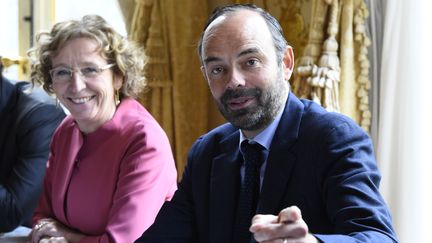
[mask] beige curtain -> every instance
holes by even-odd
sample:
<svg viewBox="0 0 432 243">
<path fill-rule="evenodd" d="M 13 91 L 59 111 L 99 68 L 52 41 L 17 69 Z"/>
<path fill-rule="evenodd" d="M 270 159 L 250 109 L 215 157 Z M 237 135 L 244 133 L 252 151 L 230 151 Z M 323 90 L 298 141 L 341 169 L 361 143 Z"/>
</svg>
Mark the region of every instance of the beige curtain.
<svg viewBox="0 0 432 243">
<path fill-rule="evenodd" d="M 369 61 L 367 57 L 370 41 L 365 32 L 365 20 L 369 14 L 366 6 L 363 0 L 314 0 L 312 4 L 312 11 L 309 30 L 309 36 L 305 51 L 298 61 L 293 81 L 293 90 L 298 96 L 311 99 L 319 103 L 328 110 L 340 112 L 349 116 L 360 124 L 368 132 L 370 128 L 371 114 L 369 107 L 369 91 L 371 84 L 369 77 Z"/>
<path fill-rule="evenodd" d="M 431 155 L 432 143 L 432 106 L 431 93 L 432 88 L 431 75 L 432 36 L 432 1 L 428 0 L 410 1 L 400 0 L 382 1 L 385 14 L 384 21 L 382 51 L 380 73 L 378 138 L 377 147 L 377 157 L 383 176 L 381 190 L 388 203 L 392 213 L 395 229 L 398 234 L 400 242 L 431 242 L 432 194 L 432 159 Z"/>
<path fill-rule="evenodd" d="M 364 21 L 368 13 L 362 0 L 257 0 L 253 1 L 239 0 L 185 0 L 181 1 L 165 0 L 119 0 L 125 19 L 130 38 L 143 45 L 148 55 L 147 76 L 149 80 L 148 89 L 139 100 L 157 119 L 169 136 L 175 157 L 179 174 L 182 174 L 188 151 L 193 142 L 201 135 L 224 121 L 215 107 L 199 68 L 200 64 L 196 52 L 196 45 L 208 15 L 216 6 L 229 3 L 253 3 L 266 9 L 279 20 L 290 43 L 294 48 L 297 59 L 297 67 L 292 82 L 293 90 L 298 96 L 313 99 L 329 110 L 341 112 L 350 116 L 369 131 L 370 115 L 368 104 L 368 92 L 370 84 L 368 77 L 369 62 L 366 57 L 369 41 L 364 32 Z"/>
<path fill-rule="evenodd" d="M 212 105 L 210 100 L 207 85 L 202 77 L 199 60 L 195 50 L 198 39 L 207 16 L 207 2 L 199 1 L 143 0 L 127 1 L 119 0 L 120 8 L 129 10 L 134 9 L 131 17 L 125 16 L 129 31 L 129 37 L 144 46 L 148 57 L 148 62 L 146 70 L 146 75 L 149 80 L 147 91 L 141 95 L 140 101 L 152 114 L 156 118 L 168 135 L 174 154 L 180 179 L 186 160 L 188 151 L 193 142 L 202 134 L 209 130 L 209 114 L 215 113 L 208 110 Z"/>
</svg>

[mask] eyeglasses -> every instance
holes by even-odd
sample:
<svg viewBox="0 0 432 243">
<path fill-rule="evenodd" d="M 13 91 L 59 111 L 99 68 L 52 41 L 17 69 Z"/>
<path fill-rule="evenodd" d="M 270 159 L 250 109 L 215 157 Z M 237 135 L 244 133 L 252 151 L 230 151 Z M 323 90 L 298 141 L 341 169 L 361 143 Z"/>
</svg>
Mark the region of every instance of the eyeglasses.
<svg viewBox="0 0 432 243">
<path fill-rule="evenodd" d="M 89 81 L 98 77 L 103 71 L 112 67 L 116 65 L 114 64 L 107 64 L 107 65 L 100 67 L 94 66 L 90 66 L 82 67 L 76 70 L 70 68 L 64 67 L 58 67 L 51 70 L 49 72 L 53 82 L 56 83 L 65 83 L 70 81 L 74 72 L 78 73 L 81 77 L 87 81 Z"/>
</svg>

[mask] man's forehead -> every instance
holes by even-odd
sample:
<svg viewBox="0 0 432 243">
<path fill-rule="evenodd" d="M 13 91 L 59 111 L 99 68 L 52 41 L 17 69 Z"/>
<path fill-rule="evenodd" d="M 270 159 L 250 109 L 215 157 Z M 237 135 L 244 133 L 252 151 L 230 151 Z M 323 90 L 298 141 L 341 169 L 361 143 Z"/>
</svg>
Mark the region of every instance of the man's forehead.
<svg viewBox="0 0 432 243">
<path fill-rule="evenodd" d="M 234 12 L 230 12 L 220 16 L 210 23 L 206 29 L 203 36 L 203 41 L 206 42 L 208 38 L 213 38 L 215 33 L 216 35 L 223 34 L 230 34 L 235 35 L 240 33 L 238 32 L 247 33 L 255 33 L 259 29 L 261 34 L 265 34 L 263 28 L 268 29 L 267 25 L 264 20 L 259 13 L 250 10 L 246 10 L 242 9 Z"/>
<path fill-rule="evenodd" d="M 222 15 L 218 17 L 209 24 L 205 31 L 207 32 L 207 31 L 211 29 L 215 26 L 220 24 L 226 20 L 227 16 L 226 15 Z"/>
<path fill-rule="evenodd" d="M 218 25 L 231 20 L 235 21 L 244 20 L 248 19 L 252 17 L 261 17 L 260 14 L 254 11 L 246 9 L 239 9 L 234 11 L 225 13 L 223 15 L 219 16 L 211 22 L 208 26 L 205 31 L 207 31 Z"/>
<path fill-rule="evenodd" d="M 227 52 L 226 48 L 236 48 L 239 53 L 246 49 L 255 48 L 261 48 L 262 43 L 272 42 L 271 35 L 264 18 L 257 12 L 245 9 L 241 9 L 233 12 L 229 12 L 216 18 L 206 29 L 203 38 L 201 48 L 201 56 L 203 60 L 210 58 L 218 54 Z"/>
</svg>

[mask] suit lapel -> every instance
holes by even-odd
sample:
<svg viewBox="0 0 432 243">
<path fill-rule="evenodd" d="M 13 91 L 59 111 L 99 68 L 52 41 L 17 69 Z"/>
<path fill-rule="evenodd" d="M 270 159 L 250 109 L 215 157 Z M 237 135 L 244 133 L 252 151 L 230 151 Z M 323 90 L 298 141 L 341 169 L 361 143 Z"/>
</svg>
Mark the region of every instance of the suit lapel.
<svg viewBox="0 0 432 243">
<path fill-rule="evenodd" d="M 291 93 L 290 94 L 279 124 L 272 141 L 268 158 L 261 192 L 257 212 L 267 214 L 275 214 L 279 213 L 281 204 L 288 184 L 297 159 L 294 149 L 293 149 L 298 136 L 300 124 L 304 107 L 303 103 Z"/>
<path fill-rule="evenodd" d="M 209 218 L 210 226 L 210 242 L 231 242 L 232 231 L 236 209 L 240 175 L 240 169 L 239 152 L 238 148 L 239 144 L 239 132 L 237 131 L 220 143 L 221 154 L 213 159 L 210 183 L 210 220 Z"/>
</svg>

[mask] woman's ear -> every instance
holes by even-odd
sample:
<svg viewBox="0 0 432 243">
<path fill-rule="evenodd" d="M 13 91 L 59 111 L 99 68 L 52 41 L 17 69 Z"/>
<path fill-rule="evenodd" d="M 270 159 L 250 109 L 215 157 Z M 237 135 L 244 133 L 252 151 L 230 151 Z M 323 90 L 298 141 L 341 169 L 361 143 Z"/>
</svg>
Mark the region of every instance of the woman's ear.
<svg viewBox="0 0 432 243">
<path fill-rule="evenodd" d="M 114 75 L 113 86 L 115 90 L 119 90 L 122 86 L 123 82 L 123 78 L 119 75 L 116 74 Z"/>
</svg>

